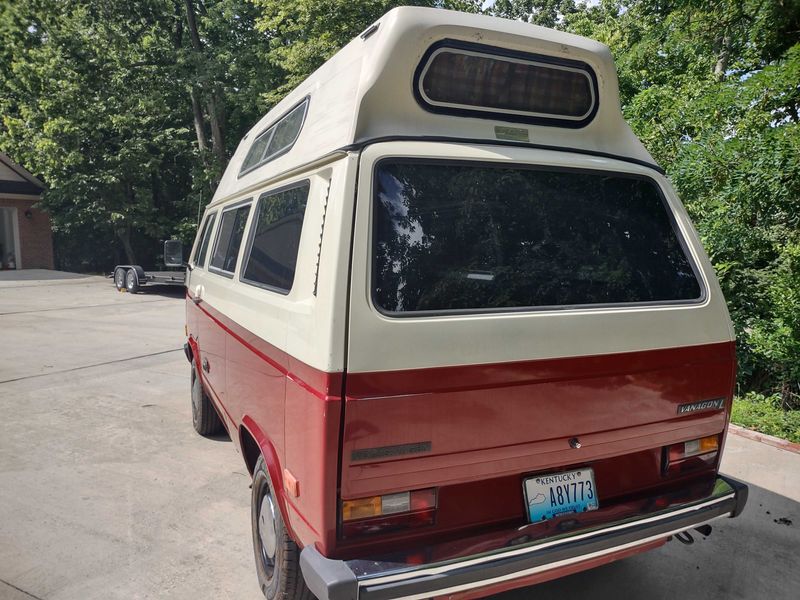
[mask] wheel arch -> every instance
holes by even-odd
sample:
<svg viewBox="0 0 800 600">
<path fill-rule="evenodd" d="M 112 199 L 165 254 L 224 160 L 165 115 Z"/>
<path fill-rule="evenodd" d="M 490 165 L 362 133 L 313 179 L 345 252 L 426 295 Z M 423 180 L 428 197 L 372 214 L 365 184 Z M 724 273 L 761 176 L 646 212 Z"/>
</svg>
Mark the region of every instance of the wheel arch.
<svg viewBox="0 0 800 600">
<path fill-rule="evenodd" d="M 146 279 L 144 270 L 141 266 L 137 265 L 132 265 L 130 268 L 135 274 L 137 286 L 141 286 L 145 283 Z"/>
<path fill-rule="evenodd" d="M 297 543 L 298 539 L 290 522 L 282 474 L 283 470 L 275 448 L 267 436 L 249 416 L 245 415 L 239 428 L 239 442 L 243 458 L 250 473 L 252 475 L 259 456 L 263 457 L 267 470 L 284 523 L 291 538 Z"/>
<path fill-rule="evenodd" d="M 199 376 L 203 380 L 201 364 L 200 359 L 200 352 L 198 344 L 196 339 L 190 334 L 188 338 L 188 343 L 192 358 L 191 362 L 195 367 Z"/>
</svg>

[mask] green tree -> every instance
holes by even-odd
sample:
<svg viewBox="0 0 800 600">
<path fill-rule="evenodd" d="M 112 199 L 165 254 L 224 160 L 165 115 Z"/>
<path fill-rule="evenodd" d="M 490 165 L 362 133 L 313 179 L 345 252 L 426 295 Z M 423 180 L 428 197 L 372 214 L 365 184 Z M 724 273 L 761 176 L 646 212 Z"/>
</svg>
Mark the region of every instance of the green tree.
<svg viewBox="0 0 800 600">
<path fill-rule="evenodd" d="M 93 1 L 32 0 L 0 4 L 0 147 L 44 178 L 49 188 L 41 203 L 50 210 L 60 247 L 81 258 L 69 265 L 107 268 L 115 256 L 107 254 L 107 246 L 119 244 L 127 261 L 134 262 L 143 254 L 153 256 L 157 239 L 178 234 L 188 240 L 194 233 L 199 204 L 208 199 L 242 133 L 266 109 L 258 94 L 269 86 L 270 77 L 263 37 L 254 27 L 256 8 L 244 0 L 185 0 Z M 83 239 L 93 239 L 95 247 L 80 248 Z M 96 254 L 105 254 L 99 264 L 92 260 Z"/>
<path fill-rule="evenodd" d="M 784 408 L 800 408 L 800 271 L 798 267 L 800 195 L 800 1 L 764 2 L 760 0 L 625 0 L 605 0 L 597 6 L 583 8 L 565 17 L 563 28 L 603 41 L 613 49 L 619 73 L 624 115 L 651 153 L 667 170 L 695 222 L 719 276 L 730 308 L 738 340 L 740 390 L 780 394 Z"/>
<path fill-rule="evenodd" d="M 268 40 L 268 61 L 279 74 L 279 84 L 265 91 L 264 96 L 269 105 L 273 105 L 347 43 L 387 11 L 397 6 L 408 5 L 433 6 L 436 2 L 421 0 L 361 0 L 357 2 L 350 0 L 298 0 L 291 2 L 280 0 L 252 0 L 261 12 L 256 25 Z"/>
</svg>

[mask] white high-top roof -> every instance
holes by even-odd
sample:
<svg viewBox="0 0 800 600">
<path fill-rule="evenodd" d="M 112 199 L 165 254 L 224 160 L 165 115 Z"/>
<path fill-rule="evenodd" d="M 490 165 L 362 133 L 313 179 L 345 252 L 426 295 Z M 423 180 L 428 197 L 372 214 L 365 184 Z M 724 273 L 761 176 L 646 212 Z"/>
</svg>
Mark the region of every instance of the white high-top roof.
<svg viewBox="0 0 800 600">
<path fill-rule="evenodd" d="M 624 120 L 620 110 L 617 75 L 609 48 L 594 40 L 513 20 L 429 8 L 399 7 L 379 18 L 375 32 L 354 39 L 291 92 L 256 124 L 240 143 L 226 170 L 212 203 L 250 191 L 268 181 L 308 163 L 354 144 L 385 137 L 439 137 L 497 141 L 495 125 L 504 125 L 527 129 L 531 144 L 613 155 L 651 164 L 656 164 Z M 422 107 L 413 95 L 414 74 L 423 56 L 432 44 L 444 39 L 475 43 L 587 63 L 596 73 L 598 88 L 598 110 L 591 122 L 580 128 L 525 124 L 505 120 L 435 114 Z M 306 119 L 295 144 L 289 152 L 239 177 L 242 163 L 254 139 L 306 96 L 310 98 Z"/>
</svg>

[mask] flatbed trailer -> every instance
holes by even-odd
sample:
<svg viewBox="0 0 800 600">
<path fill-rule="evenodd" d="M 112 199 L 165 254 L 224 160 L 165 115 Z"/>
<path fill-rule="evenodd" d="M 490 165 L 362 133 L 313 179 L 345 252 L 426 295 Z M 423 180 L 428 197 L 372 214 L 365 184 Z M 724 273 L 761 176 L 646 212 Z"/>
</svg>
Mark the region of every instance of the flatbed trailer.
<svg viewBox="0 0 800 600">
<path fill-rule="evenodd" d="M 139 292 L 142 287 L 150 285 L 166 285 L 185 286 L 185 270 L 161 271 L 145 271 L 140 265 L 116 265 L 111 276 L 117 289 L 120 291 L 125 290 L 131 293 Z"/>
</svg>

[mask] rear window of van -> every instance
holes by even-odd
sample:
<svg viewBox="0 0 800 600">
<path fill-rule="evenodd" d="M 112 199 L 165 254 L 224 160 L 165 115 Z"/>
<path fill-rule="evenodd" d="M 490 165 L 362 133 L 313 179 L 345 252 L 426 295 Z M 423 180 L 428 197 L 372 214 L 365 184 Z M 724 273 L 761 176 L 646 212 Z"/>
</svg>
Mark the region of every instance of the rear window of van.
<svg viewBox="0 0 800 600">
<path fill-rule="evenodd" d="M 375 172 L 373 238 L 373 300 L 380 310 L 391 313 L 432 313 L 598 305 L 693 302 L 702 299 L 702 291 L 693 265 L 678 234 L 671 213 L 656 183 L 645 177 L 600 172 L 431 161 L 390 159 L 379 162 Z"/>
</svg>

